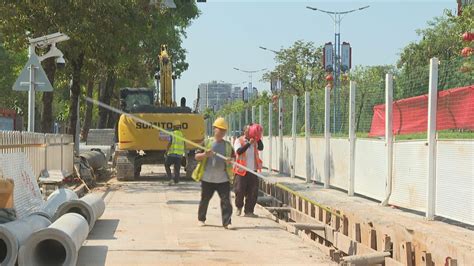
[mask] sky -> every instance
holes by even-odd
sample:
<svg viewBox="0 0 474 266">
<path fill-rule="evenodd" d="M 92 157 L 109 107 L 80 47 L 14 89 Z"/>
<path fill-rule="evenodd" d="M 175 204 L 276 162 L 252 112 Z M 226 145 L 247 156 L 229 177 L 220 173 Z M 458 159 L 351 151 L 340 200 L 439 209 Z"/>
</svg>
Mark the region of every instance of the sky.
<svg viewBox="0 0 474 266">
<path fill-rule="evenodd" d="M 187 60 L 189 67 L 177 82 L 177 98 L 186 97 L 189 106 L 196 99 L 198 84 L 214 80 L 237 84 L 248 83 L 249 75 L 232 69 L 235 67 L 248 70 L 266 69 L 270 70 L 275 67 L 274 54 L 258 48 L 261 46 L 276 50 L 289 47 L 297 40 L 312 41 L 318 46 L 330 41 L 334 42 L 334 22 L 327 14 L 307 9 L 306 5 L 330 11 L 342 11 L 370 5 L 368 9 L 346 15 L 341 24 L 341 41 L 348 41 L 352 47 L 352 65 L 374 65 L 395 64 L 403 47 L 411 42 L 420 40 L 415 30 L 426 27 L 428 21 L 443 14 L 444 9 L 455 11 L 457 7 L 456 0 L 446 0 L 390 1 L 386 0 L 370 1 L 337 1 L 288 1 L 269 0 L 243 1 L 207 0 L 207 3 L 197 3 L 201 13 L 187 30 L 187 38 L 183 40 L 183 45 L 187 52 Z M 260 90 L 269 90 L 269 83 L 261 81 L 263 71 L 253 75 L 253 85 Z"/>
</svg>

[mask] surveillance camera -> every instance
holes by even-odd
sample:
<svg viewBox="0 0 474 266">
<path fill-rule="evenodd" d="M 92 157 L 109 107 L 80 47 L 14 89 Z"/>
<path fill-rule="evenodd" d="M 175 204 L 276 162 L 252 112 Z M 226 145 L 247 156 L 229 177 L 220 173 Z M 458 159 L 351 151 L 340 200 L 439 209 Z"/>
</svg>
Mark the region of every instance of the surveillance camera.
<svg viewBox="0 0 474 266">
<path fill-rule="evenodd" d="M 62 68 L 64 67 L 66 63 L 64 58 L 61 56 L 62 57 L 57 57 L 56 59 L 56 63 L 58 68 Z"/>
<path fill-rule="evenodd" d="M 64 41 L 69 40 L 69 37 L 65 34 L 58 32 L 56 33 L 55 33 L 36 38 L 30 38 L 29 41 L 31 45 L 34 45 L 38 47 L 45 47 L 52 44 L 58 43 Z"/>
</svg>

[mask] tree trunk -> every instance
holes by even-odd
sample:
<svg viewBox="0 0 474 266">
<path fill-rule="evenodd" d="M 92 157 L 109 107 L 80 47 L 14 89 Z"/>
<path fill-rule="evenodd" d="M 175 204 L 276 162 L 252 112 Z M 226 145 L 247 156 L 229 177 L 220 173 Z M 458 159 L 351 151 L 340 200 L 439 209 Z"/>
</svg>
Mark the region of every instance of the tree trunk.
<svg viewBox="0 0 474 266">
<path fill-rule="evenodd" d="M 107 74 L 107 78 L 105 84 L 101 84 L 100 92 L 99 101 L 105 104 L 110 105 L 113 91 L 115 85 L 115 81 L 116 77 L 114 72 L 110 69 Z M 104 108 L 99 108 L 99 123 L 98 128 L 104 128 L 108 127 L 108 121 L 111 114 L 109 113 L 111 112 Z"/>
<path fill-rule="evenodd" d="M 113 91 L 115 86 L 116 78 L 115 73 L 112 72 L 112 70 L 109 74 L 106 85 L 107 92 L 109 96 L 109 106 L 111 103 L 111 99 L 113 96 Z M 117 118 L 117 114 L 113 112 L 109 111 L 108 113 L 107 124 L 107 128 L 114 128 Z"/>
<path fill-rule="evenodd" d="M 83 140 L 87 140 L 88 133 L 91 126 L 93 108 L 93 104 L 91 102 L 87 102 L 84 123 L 81 134 Z M 91 77 L 88 81 L 87 86 L 86 96 L 90 98 L 92 98 L 93 97 L 94 81 Z"/>
<path fill-rule="evenodd" d="M 53 127 L 53 108 L 52 110 L 53 102 L 53 92 L 43 92 L 42 96 L 42 100 L 43 108 L 41 124 L 42 132 L 47 133 L 52 133 Z M 45 67 L 44 69 L 49 80 L 51 84 L 54 87 L 55 74 L 56 70 L 56 64 L 54 58 L 46 59 L 44 63 Z"/>
<path fill-rule="evenodd" d="M 99 129 L 105 128 L 107 119 L 108 111 L 107 109 L 100 107 L 99 108 L 99 119 L 98 123 L 97 128 L 101 128 Z M 106 81 L 107 80 L 103 79 L 99 82 L 99 100 L 100 102 L 105 103 L 107 102 L 106 91 Z"/>
<path fill-rule="evenodd" d="M 82 65 L 83 67 L 84 52 L 81 52 L 78 57 L 71 61 L 73 71 L 72 76 L 72 84 L 70 89 L 71 93 L 71 97 L 70 99 L 71 103 L 69 112 L 70 116 L 69 131 L 68 133 L 74 135 L 74 141 L 80 141 L 75 139 L 76 125 L 79 113 L 77 112 L 79 96 L 80 96 L 81 75 Z"/>
</svg>

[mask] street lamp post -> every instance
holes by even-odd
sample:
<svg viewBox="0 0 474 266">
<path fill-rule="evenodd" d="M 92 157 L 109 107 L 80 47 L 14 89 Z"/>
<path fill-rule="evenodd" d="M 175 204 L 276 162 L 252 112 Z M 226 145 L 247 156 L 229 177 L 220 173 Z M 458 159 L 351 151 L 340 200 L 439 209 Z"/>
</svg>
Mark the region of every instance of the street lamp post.
<svg viewBox="0 0 474 266">
<path fill-rule="evenodd" d="M 265 68 L 257 70 L 245 70 L 238 68 L 234 67 L 235 70 L 245 73 L 249 74 L 249 90 L 253 90 L 252 79 L 253 78 L 253 74 L 263 71 L 264 71 L 267 69 Z"/>
<path fill-rule="evenodd" d="M 335 95 L 334 104 L 334 131 L 339 130 L 341 120 L 340 115 L 339 105 L 340 99 L 340 94 L 339 92 L 341 80 L 340 78 L 341 72 L 341 55 L 340 32 L 340 27 L 342 20 L 346 14 L 365 9 L 369 7 L 368 5 L 359 8 L 345 11 L 328 11 L 313 7 L 306 6 L 307 8 L 312 10 L 321 12 L 329 15 L 334 22 L 334 35 L 335 33 L 334 41 L 334 64 L 333 68 L 334 84 L 334 97 Z"/>
<path fill-rule="evenodd" d="M 259 46 L 260 49 L 274 53 L 276 55 L 280 54 L 281 52 L 271 49 L 261 46 Z M 277 75 L 278 73 L 277 78 L 276 91 L 279 91 L 281 88 L 281 84 L 280 75 L 278 72 Z M 271 82 L 271 89 L 272 87 L 272 80 Z M 272 91 L 273 93 L 273 90 Z"/>
</svg>

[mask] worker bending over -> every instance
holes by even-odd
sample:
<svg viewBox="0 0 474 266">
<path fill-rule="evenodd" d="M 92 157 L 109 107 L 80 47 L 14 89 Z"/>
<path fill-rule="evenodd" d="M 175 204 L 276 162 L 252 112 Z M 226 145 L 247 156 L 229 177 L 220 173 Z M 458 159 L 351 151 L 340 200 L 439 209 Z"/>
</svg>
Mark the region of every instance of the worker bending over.
<svg viewBox="0 0 474 266">
<path fill-rule="evenodd" d="M 233 174 L 231 160 L 235 155 L 231 145 L 228 141 L 224 140 L 228 127 L 227 122 L 222 118 L 217 118 L 213 124 L 214 132 L 214 137 L 206 141 L 203 146 L 206 147 L 206 150 L 198 150 L 195 159 L 200 162 L 193 172 L 193 179 L 197 181 L 201 181 L 201 198 L 198 211 L 198 220 L 200 227 L 205 225 L 207 211 L 209 203 L 216 190 L 220 198 L 220 202 L 222 218 L 222 224 L 225 229 L 232 229 L 231 225 L 232 207 L 230 199 L 230 184 L 233 178 Z M 228 161 L 216 156 L 216 152 L 228 158 Z"/>
<path fill-rule="evenodd" d="M 166 153 L 165 166 L 166 173 L 169 180 L 169 185 L 171 185 L 179 183 L 180 175 L 180 170 L 182 158 L 185 154 L 185 143 L 182 139 L 184 138 L 184 133 L 180 130 L 181 126 L 181 123 L 178 119 L 173 122 L 173 137 L 170 134 Z M 174 165 L 174 177 L 172 177 L 170 165 Z M 180 137 L 179 139 L 174 136 Z"/>
<path fill-rule="evenodd" d="M 245 201 L 244 215 L 247 217 L 258 217 L 254 213 L 254 209 L 257 202 L 258 192 L 258 177 L 252 173 L 247 171 L 244 169 L 235 165 L 233 169 L 235 176 L 235 184 L 234 188 L 235 196 L 235 204 L 237 208 L 237 214 L 238 216 L 242 214 L 242 209 L 244 206 L 244 197 Z M 257 143 L 254 138 L 250 138 L 249 134 L 250 124 L 244 128 L 244 135 L 235 140 L 234 146 L 237 156 L 236 162 L 256 172 L 261 171 L 262 163 L 258 152 L 263 150 L 263 144 L 260 139 Z"/>
</svg>

